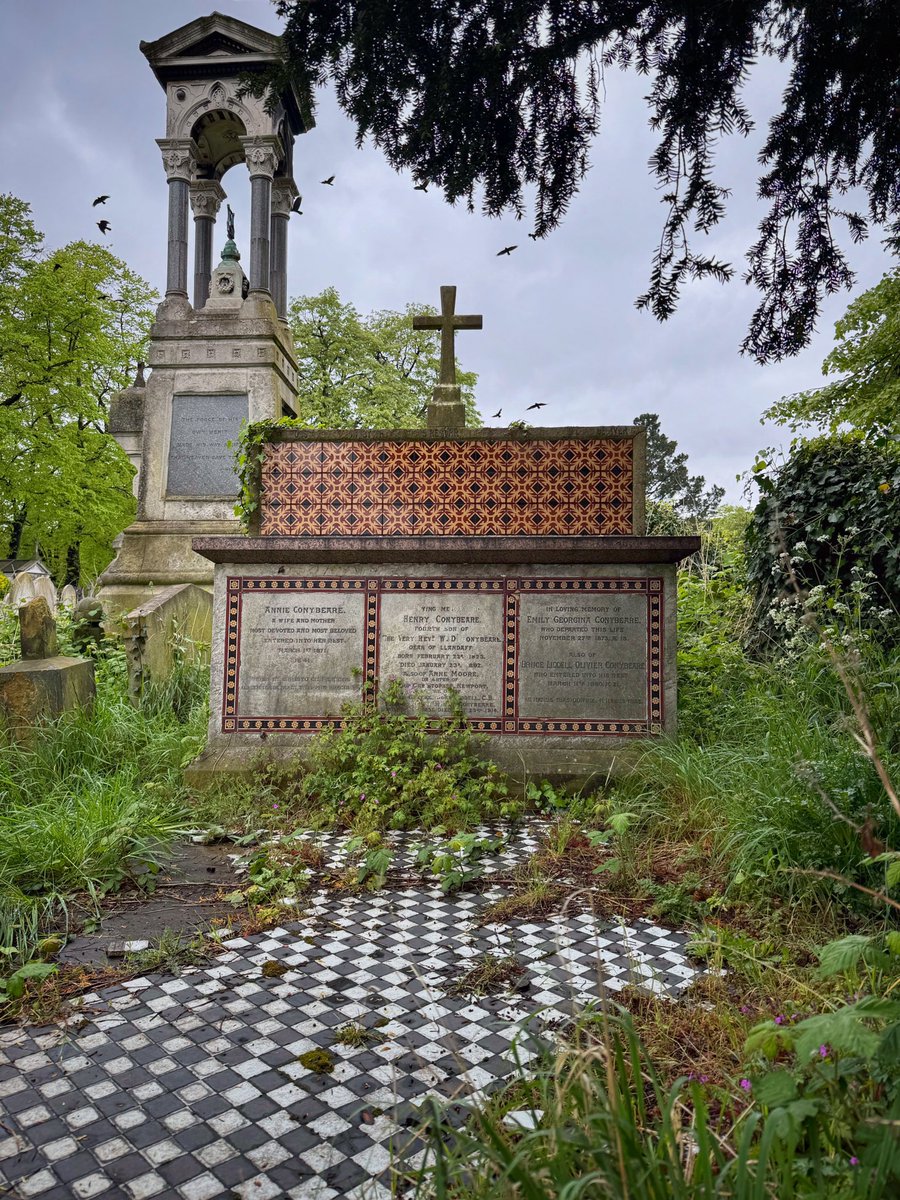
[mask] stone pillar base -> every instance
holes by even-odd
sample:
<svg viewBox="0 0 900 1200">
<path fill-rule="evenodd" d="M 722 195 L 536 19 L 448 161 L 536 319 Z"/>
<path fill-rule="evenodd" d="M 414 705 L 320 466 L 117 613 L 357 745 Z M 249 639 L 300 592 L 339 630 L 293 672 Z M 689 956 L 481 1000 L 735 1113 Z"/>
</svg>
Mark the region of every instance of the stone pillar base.
<svg viewBox="0 0 900 1200">
<path fill-rule="evenodd" d="M 0 669 L 0 731 L 4 725 L 13 741 L 28 744 L 36 726 L 41 720 L 52 719 L 76 708 L 91 708 L 95 695 L 94 664 L 88 659 L 55 656 L 50 658 L 18 661 Z"/>
<path fill-rule="evenodd" d="M 104 609 L 104 625 L 108 632 L 119 634 L 124 632 L 123 617 L 174 585 L 193 584 L 212 592 L 213 568 L 210 562 L 193 551 L 191 543 L 193 537 L 208 534 L 237 533 L 239 528 L 238 522 L 176 522 L 136 522 L 124 532 L 117 557 L 100 577 L 99 597 Z"/>
<path fill-rule="evenodd" d="M 428 406 L 427 415 L 427 429 L 465 429 L 465 405 L 461 397 L 461 390 L 458 385 L 438 384 L 433 390 L 432 399 Z"/>
</svg>

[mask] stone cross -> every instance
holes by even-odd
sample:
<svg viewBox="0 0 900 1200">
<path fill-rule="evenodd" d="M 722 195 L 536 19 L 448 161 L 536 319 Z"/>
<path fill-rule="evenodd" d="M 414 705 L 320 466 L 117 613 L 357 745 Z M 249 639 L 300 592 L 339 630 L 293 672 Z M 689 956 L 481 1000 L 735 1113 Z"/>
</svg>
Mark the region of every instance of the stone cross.
<svg viewBox="0 0 900 1200">
<path fill-rule="evenodd" d="M 455 315 L 456 286 L 441 286 L 441 316 L 420 315 L 413 318 L 413 329 L 439 329 L 441 333 L 441 359 L 440 384 L 444 386 L 456 386 L 455 344 L 455 331 L 465 329 L 483 329 L 482 315 Z"/>
</svg>

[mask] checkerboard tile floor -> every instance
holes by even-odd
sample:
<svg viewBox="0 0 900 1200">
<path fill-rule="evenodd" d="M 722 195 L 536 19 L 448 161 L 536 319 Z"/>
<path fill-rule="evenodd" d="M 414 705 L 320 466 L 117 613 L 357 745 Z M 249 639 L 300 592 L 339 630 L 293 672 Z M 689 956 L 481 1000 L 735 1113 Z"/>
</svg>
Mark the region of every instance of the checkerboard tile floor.
<svg viewBox="0 0 900 1200">
<path fill-rule="evenodd" d="M 13 1197 L 206 1200 L 212 1197 L 388 1200 L 394 1165 L 414 1154 L 415 1108 L 429 1093 L 453 1101 L 490 1088 L 535 1054 L 535 1040 L 606 989 L 614 993 L 630 981 L 674 997 L 697 976 L 685 953 L 686 936 L 643 922 L 603 922 L 584 912 L 502 926 L 473 927 L 477 909 L 504 894 L 501 890 L 447 897 L 433 886 L 355 896 L 316 895 L 302 920 L 252 937 L 232 939 L 221 957 L 176 977 L 150 975 L 85 997 L 81 1013 L 63 1029 L 0 1030 L 0 1182 Z M 468 961 L 487 951 L 517 954 L 527 970 L 515 994 L 479 999 L 448 995 L 447 982 L 465 972 Z M 334 1043 L 334 1030 L 351 1021 L 372 1028 L 378 1039 L 359 1049 Z M 316 1074 L 298 1061 L 299 1055 L 326 1048 L 335 1058 L 332 1074 Z M 263 977 L 262 964 L 275 958 L 287 969 L 281 976 Z"/>
<path fill-rule="evenodd" d="M 506 876 L 529 859 L 539 847 L 546 832 L 552 824 L 549 820 L 533 820 L 513 830 L 501 825 L 481 826 L 472 830 L 473 835 L 479 838 L 493 838 L 500 835 L 507 839 L 496 854 L 487 855 L 478 860 L 486 876 Z M 447 840 L 408 831 L 387 831 L 385 841 L 391 850 L 391 875 L 420 875 L 425 877 L 429 874 L 428 865 L 420 866 L 416 860 L 418 846 L 445 844 Z M 296 836 L 301 840 L 311 842 L 319 846 L 323 853 L 323 866 L 310 874 L 314 876 L 322 871 L 331 872 L 339 871 L 360 860 L 360 854 L 348 854 L 346 847 L 352 835 L 345 833 L 320 833 L 304 832 Z M 234 854 L 230 856 L 238 873 L 245 869 L 254 850 L 249 853 Z"/>
</svg>

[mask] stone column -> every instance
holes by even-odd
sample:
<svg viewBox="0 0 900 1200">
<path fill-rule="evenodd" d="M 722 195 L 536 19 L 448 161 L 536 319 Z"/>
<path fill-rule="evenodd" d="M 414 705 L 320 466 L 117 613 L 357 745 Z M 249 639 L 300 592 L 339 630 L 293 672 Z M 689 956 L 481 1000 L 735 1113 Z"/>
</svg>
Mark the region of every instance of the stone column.
<svg viewBox="0 0 900 1200">
<path fill-rule="evenodd" d="M 196 169 L 198 149 L 193 139 L 156 139 L 161 149 L 169 186 L 167 278 L 166 297 L 182 297 L 187 301 L 188 218 L 190 181 Z"/>
<path fill-rule="evenodd" d="M 190 185 L 190 203 L 194 216 L 195 235 L 194 240 L 194 284 L 193 305 L 195 309 L 203 309 L 208 298 L 212 268 L 213 238 L 216 216 L 226 195 L 220 184 L 214 180 L 193 180 Z"/>
<path fill-rule="evenodd" d="M 287 270 L 288 230 L 292 204 L 299 193 L 293 178 L 278 178 L 273 181 L 272 191 L 271 242 L 271 281 L 272 297 L 280 320 L 287 320 Z"/>
<path fill-rule="evenodd" d="M 270 266 L 271 210 L 272 182 L 278 163 L 283 156 L 281 141 L 276 135 L 253 135 L 239 138 L 243 146 L 251 182 L 250 244 L 250 269 L 249 274 L 250 292 L 271 294 Z"/>
</svg>

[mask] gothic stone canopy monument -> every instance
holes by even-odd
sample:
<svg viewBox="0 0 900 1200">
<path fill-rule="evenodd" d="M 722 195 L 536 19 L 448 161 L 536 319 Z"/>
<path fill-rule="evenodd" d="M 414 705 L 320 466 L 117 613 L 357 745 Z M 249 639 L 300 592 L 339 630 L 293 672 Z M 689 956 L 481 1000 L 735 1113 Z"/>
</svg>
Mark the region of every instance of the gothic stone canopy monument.
<svg viewBox="0 0 900 1200">
<path fill-rule="evenodd" d="M 109 428 L 138 468 L 138 518 L 124 533 L 118 555 L 102 578 L 102 595 L 111 611 L 124 612 L 147 600 L 152 592 L 177 584 L 212 585 L 212 566 L 190 548 L 193 536 L 237 533 L 233 510 L 238 488 L 229 441 L 236 442 L 241 424 L 295 414 L 296 364 L 287 323 L 287 232 L 292 203 L 297 195 L 291 160 L 295 137 L 311 128 L 312 120 L 292 89 L 278 96 L 274 105 L 241 93 L 241 78 L 268 68 L 279 55 L 279 38 L 233 18 L 214 13 L 140 47 L 166 94 L 166 136 L 158 141 L 168 185 L 168 248 L 166 293 L 151 333 L 148 381 L 142 377 L 113 401 Z M 230 216 L 221 262 L 213 268 L 215 220 L 226 195 L 221 182 L 228 170 L 245 164 L 251 179 L 249 280 L 242 267 Z M 192 293 L 188 291 L 189 210 L 194 215 Z"/>
<path fill-rule="evenodd" d="M 256 485 L 258 499 L 249 536 L 200 537 L 193 548 L 216 563 L 211 716 L 208 748 L 193 769 L 195 779 L 205 772 L 240 769 L 259 751 L 283 756 L 301 751 L 317 731 L 340 724 L 342 704 L 379 691 L 390 678 L 403 679 L 411 703 L 436 718 L 447 713 L 447 688 L 458 691 L 473 729 L 487 736 L 489 753 L 508 770 L 583 775 L 615 764 L 637 740 L 673 731 L 675 716 L 675 571 L 677 562 L 699 546 L 698 538 L 644 537 L 645 435 L 638 428 L 465 429 L 453 369 L 453 329 L 480 328 L 481 318 L 454 316 L 455 289 L 444 288 L 440 320 L 446 354 L 424 431 L 324 431 L 280 428 L 269 432 Z"/>
</svg>

